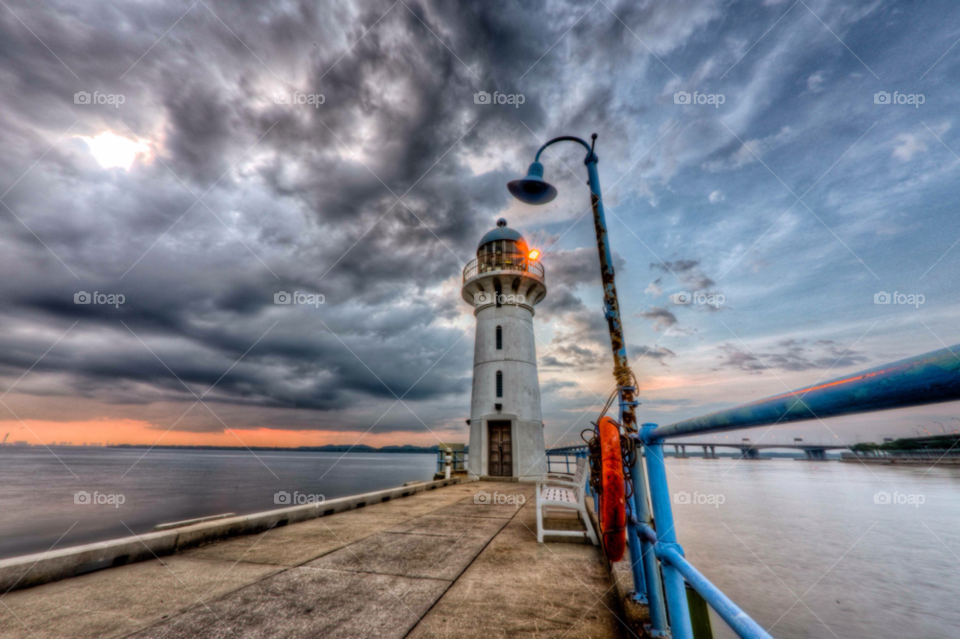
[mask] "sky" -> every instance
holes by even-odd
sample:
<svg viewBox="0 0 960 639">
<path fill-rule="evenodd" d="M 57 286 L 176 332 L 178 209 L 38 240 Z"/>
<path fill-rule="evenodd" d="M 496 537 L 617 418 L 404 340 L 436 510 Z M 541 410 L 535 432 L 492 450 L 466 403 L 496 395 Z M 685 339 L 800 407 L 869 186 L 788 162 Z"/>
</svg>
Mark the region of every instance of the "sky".
<svg viewBox="0 0 960 639">
<path fill-rule="evenodd" d="M 598 136 L 596 146 L 627 342 L 640 387 L 640 421 L 667 424 L 960 342 L 955 272 L 960 264 L 960 221 L 955 211 L 960 171 L 959 7 L 951 2 L 726 1 L 622 2 L 297 2 L 4 0 L 0 22 L 0 430 L 10 441 L 258 446 L 431 444 L 467 441 L 474 330 L 473 309 L 459 298 L 462 271 L 481 237 L 502 216 L 541 251 L 549 291 L 534 317 L 547 445 L 577 441 L 614 386 L 582 147 L 554 145 L 541 159 L 560 196 L 545 207 L 529 207 L 510 198 L 504 184 L 524 173 L 541 143 L 557 135 Z M 710 441 L 858 441 L 960 428 L 953 403 L 710 437 Z M 293 304 L 274 303 L 281 293 L 298 294 Z"/>
</svg>

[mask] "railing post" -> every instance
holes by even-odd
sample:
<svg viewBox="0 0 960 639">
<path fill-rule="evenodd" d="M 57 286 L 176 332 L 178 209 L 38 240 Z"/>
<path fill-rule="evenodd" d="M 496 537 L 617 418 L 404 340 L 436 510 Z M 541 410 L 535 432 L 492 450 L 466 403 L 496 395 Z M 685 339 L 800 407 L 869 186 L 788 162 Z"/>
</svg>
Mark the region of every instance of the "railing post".
<svg viewBox="0 0 960 639">
<path fill-rule="evenodd" d="M 591 473 L 588 461 L 587 468 L 587 472 L 585 476 L 585 496 L 592 496 L 594 501 L 594 509 L 599 518 L 599 500 L 598 495 L 594 493 L 591 487 Z M 589 453 L 585 452 L 578 452 L 576 456 L 579 460 L 579 458 L 589 459 Z"/>
<path fill-rule="evenodd" d="M 649 610 L 651 621 L 649 633 L 652 637 L 668 637 L 669 632 L 661 578 L 653 545 L 650 541 L 640 534 L 642 526 L 653 524 L 650 511 L 646 478 L 644 474 L 642 447 L 637 437 L 637 451 L 632 471 L 633 491 L 633 505 L 637 523 L 631 526 L 630 534 L 631 544 L 631 558 L 635 566 L 638 562 L 643 568 L 640 578 L 645 584 L 644 593 Z M 639 586 L 637 571 L 634 571 L 634 584 Z M 639 545 L 639 554 L 634 554 L 635 545 Z M 638 595 L 641 590 L 637 587 Z"/>
<path fill-rule="evenodd" d="M 656 424 L 643 424 L 642 437 L 646 451 L 646 463 L 649 479 L 650 493 L 658 542 L 658 546 L 674 548 L 682 554 L 682 550 L 677 542 L 664 461 L 662 440 L 649 440 L 649 433 L 656 428 Z M 684 579 L 676 569 L 661 559 L 661 565 L 671 631 L 674 639 L 693 639 Z"/>
</svg>

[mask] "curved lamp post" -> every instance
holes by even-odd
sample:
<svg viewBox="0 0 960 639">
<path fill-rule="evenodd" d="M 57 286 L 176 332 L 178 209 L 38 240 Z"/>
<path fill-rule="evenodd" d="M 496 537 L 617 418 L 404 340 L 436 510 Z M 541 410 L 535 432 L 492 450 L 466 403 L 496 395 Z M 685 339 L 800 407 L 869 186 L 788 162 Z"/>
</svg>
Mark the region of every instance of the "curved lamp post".
<svg viewBox="0 0 960 639">
<path fill-rule="evenodd" d="M 593 149 L 598 134 L 592 134 L 592 145 L 575 136 L 563 136 L 552 139 L 541 146 L 525 177 L 508 183 L 508 190 L 519 200 L 530 205 L 539 205 L 551 202 L 558 194 L 557 189 L 543 179 L 544 169 L 539 158 L 546 148 L 558 142 L 569 141 L 581 144 L 588 151 L 583 161 L 587 167 L 599 254 L 604 292 L 604 312 L 611 336 L 615 367 L 614 374 L 620 390 L 623 408 L 623 424 L 629 433 L 637 432 L 634 395 L 635 391 L 628 375 L 628 362 L 615 284 L 613 263 L 610 249 L 597 169 L 598 158 Z"/>
<path fill-rule="evenodd" d="M 590 145 L 583 139 L 573 136 L 554 137 L 540 147 L 525 177 L 508 183 L 508 191 L 521 202 L 533 205 L 547 204 L 557 197 L 558 190 L 543 179 L 544 168 L 540 161 L 542 152 L 553 144 L 566 141 L 578 143 L 587 149 L 583 164 L 587 167 L 604 294 L 604 311 L 611 339 L 614 361 L 614 372 L 620 395 L 621 420 L 628 434 L 638 445 L 635 465 L 632 470 L 633 492 L 633 510 L 628 538 L 632 557 L 642 557 L 642 561 L 633 560 L 634 599 L 648 604 L 651 617 L 651 635 L 656 636 L 668 636 L 667 614 L 661 580 L 653 545 L 649 539 L 638 534 L 641 529 L 652 524 L 651 509 L 647 500 L 648 490 L 640 453 L 640 441 L 637 435 L 635 388 L 630 374 L 615 285 L 612 255 L 610 249 L 597 167 L 598 157 L 593 150 L 598 135 L 593 133 Z M 673 569 L 665 566 L 665 575 L 670 577 L 671 597 L 670 620 L 678 630 L 689 624 L 686 600 L 682 579 Z M 676 541 L 672 528 L 664 533 L 663 542 Z M 654 511 L 660 510 L 654 498 Z M 662 513 L 655 512 L 658 522 Z M 677 636 L 685 635 L 681 629 Z"/>
</svg>

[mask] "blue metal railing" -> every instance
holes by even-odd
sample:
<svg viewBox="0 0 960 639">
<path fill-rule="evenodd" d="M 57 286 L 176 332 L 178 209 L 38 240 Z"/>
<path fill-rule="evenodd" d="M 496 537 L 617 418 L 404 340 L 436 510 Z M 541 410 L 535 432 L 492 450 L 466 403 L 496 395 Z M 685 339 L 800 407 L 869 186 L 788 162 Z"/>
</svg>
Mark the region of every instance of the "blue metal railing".
<svg viewBox="0 0 960 639">
<path fill-rule="evenodd" d="M 740 406 L 658 428 L 650 435 L 659 440 L 691 434 L 704 434 L 783 423 L 900 408 L 958 400 L 960 394 L 960 345 L 935 351 Z"/>
<path fill-rule="evenodd" d="M 465 471 L 467 467 L 468 451 L 461 450 L 451 451 L 452 461 L 451 459 L 452 472 Z M 444 473 L 446 464 L 445 457 L 446 451 L 441 449 L 437 451 L 437 473 Z"/>
<path fill-rule="evenodd" d="M 960 400 L 960 355 L 957 345 L 726 410 L 664 426 L 644 423 L 638 435 L 628 435 L 636 441 L 638 451 L 632 472 L 633 498 L 628 505 L 628 536 L 635 601 L 648 605 L 651 621 L 648 631 L 652 636 L 694 639 L 687 599 L 686 584 L 696 591 L 739 637 L 746 639 L 771 639 L 770 635 L 702 574 L 685 558 L 675 530 L 662 445 L 667 438 L 765 426 L 798 421 Z M 585 445 L 547 450 L 548 458 L 563 456 L 569 469 L 570 460 L 589 455 Z M 635 389 L 624 387 L 621 391 L 621 415 L 629 409 Z"/>
</svg>

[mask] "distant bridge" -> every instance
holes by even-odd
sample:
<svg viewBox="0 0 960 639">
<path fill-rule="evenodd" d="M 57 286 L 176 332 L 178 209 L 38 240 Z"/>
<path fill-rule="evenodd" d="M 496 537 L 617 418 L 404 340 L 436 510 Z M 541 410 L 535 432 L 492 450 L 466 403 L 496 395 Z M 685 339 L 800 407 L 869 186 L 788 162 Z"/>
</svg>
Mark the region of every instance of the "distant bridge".
<svg viewBox="0 0 960 639">
<path fill-rule="evenodd" d="M 806 460 L 826 460 L 826 450 L 845 450 L 849 448 L 846 444 L 831 444 L 796 442 L 789 444 L 769 443 L 763 444 L 744 441 L 737 443 L 671 442 L 665 446 L 674 445 L 674 456 L 678 458 L 687 458 L 686 446 L 703 448 L 703 459 L 718 459 L 714 448 L 731 448 L 741 451 L 741 459 L 760 459 L 759 451 L 773 449 L 799 450 L 804 452 Z M 587 454 L 586 444 L 579 444 L 547 449 L 548 455 L 569 455 L 574 456 Z"/>
<path fill-rule="evenodd" d="M 763 444 L 744 441 L 740 443 L 712 443 L 690 442 L 673 442 L 669 444 L 674 446 L 675 456 L 681 458 L 687 458 L 686 446 L 702 446 L 705 459 L 717 459 L 715 451 L 716 447 L 732 448 L 740 451 L 742 459 L 760 459 L 759 450 L 764 449 L 775 449 L 798 450 L 803 451 L 807 460 L 826 460 L 826 451 L 830 450 L 849 449 L 846 444 L 830 444 L 795 442 L 791 444 L 768 443 Z"/>
</svg>

